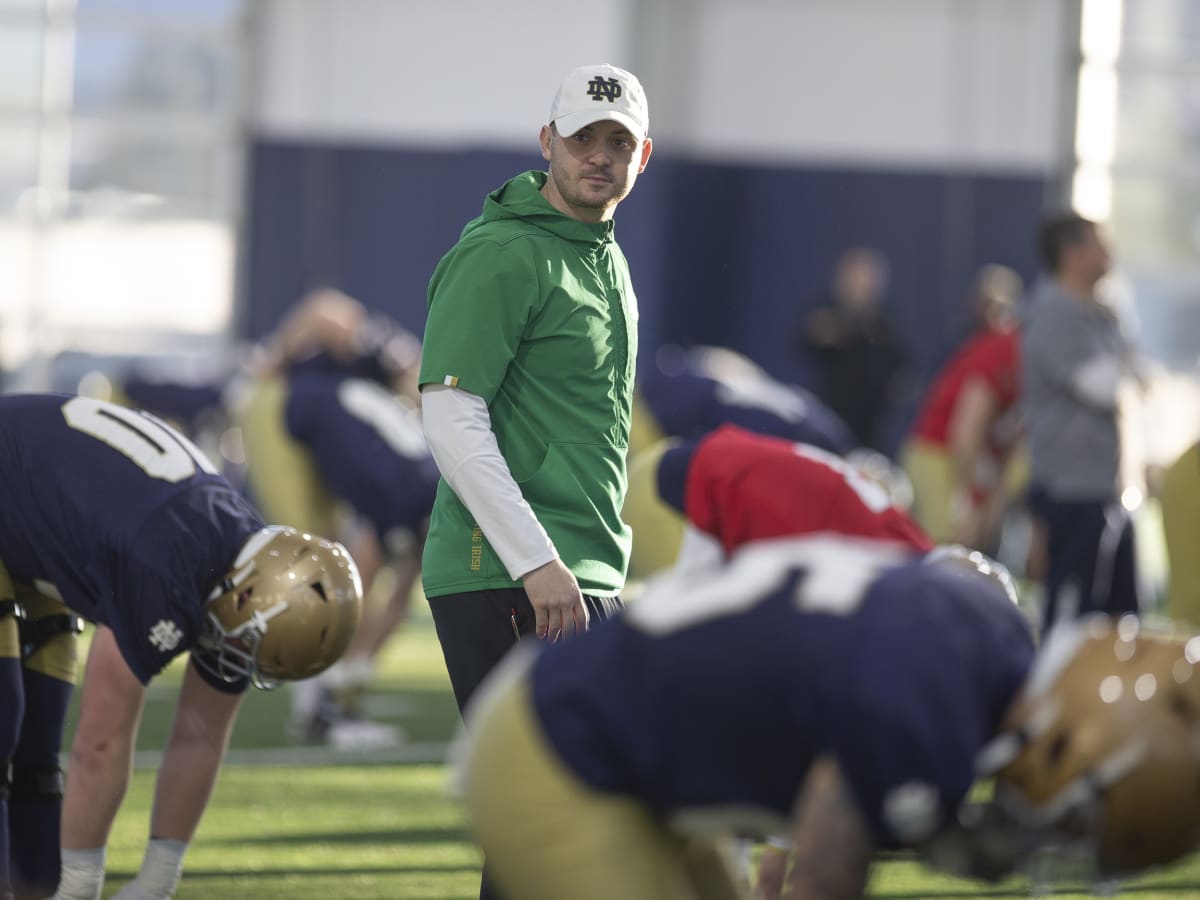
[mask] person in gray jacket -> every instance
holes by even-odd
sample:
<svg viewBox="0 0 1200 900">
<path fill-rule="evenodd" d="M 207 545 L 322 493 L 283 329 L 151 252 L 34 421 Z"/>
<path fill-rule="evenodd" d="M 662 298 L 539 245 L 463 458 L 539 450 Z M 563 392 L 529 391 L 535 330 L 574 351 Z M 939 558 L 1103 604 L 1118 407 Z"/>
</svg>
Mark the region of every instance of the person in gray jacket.
<svg viewBox="0 0 1200 900">
<path fill-rule="evenodd" d="M 1116 615 L 1139 610 L 1133 529 L 1129 515 L 1120 502 L 1119 476 L 1121 453 L 1118 424 L 1118 396 L 1122 380 L 1135 374 L 1133 349 L 1110 306 L 1099 297 L 1096 286 L 1111 268 L 1111 253 L 1104 235 L 1097 224 L 1073 212 L 1056 212 L 1042 219 L 1037 234 L 1037 249 L 1045 274 L 1032 291 L 1021 336 L 1022 391 L 1032 462 L 1030 507 L 1044 527 L 1048 565 L 1045 575 L 1044 626 L 1095 610 Z"/>
</svg>

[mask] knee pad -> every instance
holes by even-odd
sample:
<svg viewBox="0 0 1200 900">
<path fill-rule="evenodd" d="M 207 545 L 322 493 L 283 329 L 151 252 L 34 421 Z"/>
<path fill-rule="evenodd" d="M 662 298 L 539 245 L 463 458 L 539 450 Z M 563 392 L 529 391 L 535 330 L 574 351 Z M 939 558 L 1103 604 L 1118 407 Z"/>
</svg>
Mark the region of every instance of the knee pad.
<svg viewBox="0 0 1200 900">
<path fill-rule="evenodd" d="M 50 614 L 27 618 L 21 625 L 21 658 L 27 670 L 38 671 L 71 684 L 75 683 L 78 665 L 78 635 L 84 630 L 84 619 L 69 612 L 55 612 Z"/>
<path fill-rule="evenodd" d="M 0 654 L 0 766 L 4 766 L 4 771 L 0 771 L 0 778 L 4 778 L 9 764 L 14 756 L 19 745 L 27 706 L 23 686 L 23 673 L 20 660 L 14 656 L 7 656 Z M 0 626 L 6 624 L 0 621 Z"/>
<path fill-rule="evenodd" d="M 83 632 L 84 623 L 82 618 L 74 614 L 60 613 L 33 619 L 23 619 L 20 627 L 22 647 L 22 656 L 27 659 L 56 637 L 60 635 L 77 635 Z"/>
<path fill-rule="evenodd" d="M 10 797 L 15 800 L 60 799 L 63 795 L 65 783 L 63 770 L 55 765 L 47 768 L 39 768 L 16 766 L 11 767 L 10 788 Z"/>
<path fill-rule="evenodd" d="M 21 654 L 20 627 L 26 617 L 25 609 L 20 603 L 14 600 L 0 600 L 0 658 L 20 658 Z"/>
</svg>

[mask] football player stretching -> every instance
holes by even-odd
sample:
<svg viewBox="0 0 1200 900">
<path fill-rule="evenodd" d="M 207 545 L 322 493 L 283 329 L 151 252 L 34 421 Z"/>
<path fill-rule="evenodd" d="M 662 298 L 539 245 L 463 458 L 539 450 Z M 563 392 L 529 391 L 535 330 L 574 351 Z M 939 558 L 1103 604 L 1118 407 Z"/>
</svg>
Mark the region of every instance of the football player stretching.
<svg viewBox="0 0 1200 900">
<path fill-rule="evenodd" d="M 124 900 L 170 897 L 179 881 L 183 857 L 213 788 L 242 695 L 248 685 L 309 677 L 331 665 L 350 642 L 359 618 L 362 599 L 358 570 L 342 545 L 286 527 L 269 527 L 191 442 L 149 414 L 89 398 L 58 395 L 0 396 L 0 897 L 14 889 L 53 892 L 55 900 L 98 900 L 103 887 L 107 838 L 129 782 L 134 744 L 149 681 L 176 657 L 190 651 L 171 730 L 159 769 L 148 844 L 139 874 L 116 895 Z M 81 705 L 64 782 L 57 758 L 76 672 L 76 644 L 85 619 L 95 624 L 82 681 Z"/>
</svg>

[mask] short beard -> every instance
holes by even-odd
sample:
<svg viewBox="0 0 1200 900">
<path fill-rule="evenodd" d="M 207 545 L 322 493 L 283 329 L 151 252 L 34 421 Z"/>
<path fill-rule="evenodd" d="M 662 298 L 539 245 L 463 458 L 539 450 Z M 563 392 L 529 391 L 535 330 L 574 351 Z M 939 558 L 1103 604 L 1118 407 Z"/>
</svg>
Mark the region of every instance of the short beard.
<svg viewBox="0 0 1200 900">
<path fill-rule="evenodd" d="M 572 206 L 584 209 L 598 210 L 603 211 L 615 207 L 627 192 L 622 192 L 603 199 L 595 199 L 575 190 L 572 185 L 566 183 L 557 173 L 551 159 L 550 174 L 554 180 L 556 188 L 565 201 Z"/>
</svg>

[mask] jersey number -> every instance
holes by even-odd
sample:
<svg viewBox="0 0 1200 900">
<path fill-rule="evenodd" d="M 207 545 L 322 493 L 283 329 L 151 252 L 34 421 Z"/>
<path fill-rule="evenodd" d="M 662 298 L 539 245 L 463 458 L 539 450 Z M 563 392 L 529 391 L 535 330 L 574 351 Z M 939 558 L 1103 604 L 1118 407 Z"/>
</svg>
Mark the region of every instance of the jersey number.
<svg viewBox="0 0 1200 900">
<path fill-rule="evenodd" d="M 178 482 L 194 475 L 197 470 L 216 475 L 217 470 L 200 449 L 185 437 L 149 413 L 132 410 L 88 397 L 74 397 L 62 406 L 63 415 L 69 426 L 102 441 L 122 453 L 152 477 L 171 482 Z"/>
<path fill-rule="evenodd" d="M 751 545 L 739 552 L 723 570 L 669 575 L 651 585 L 644 596 L 631 603 L 625 616 L 637 627 L 652 634 L 664 634 L 749 610 L 775 593 L 792 573 L 800 572 L 793 599 L 797 611 L 847 616 L 857 610 L 873 582 L 887 568 L 904 560 L 905 550 L 885 543 L 822 535 L 811 537 L 779 539 Z"/>
</svg>

